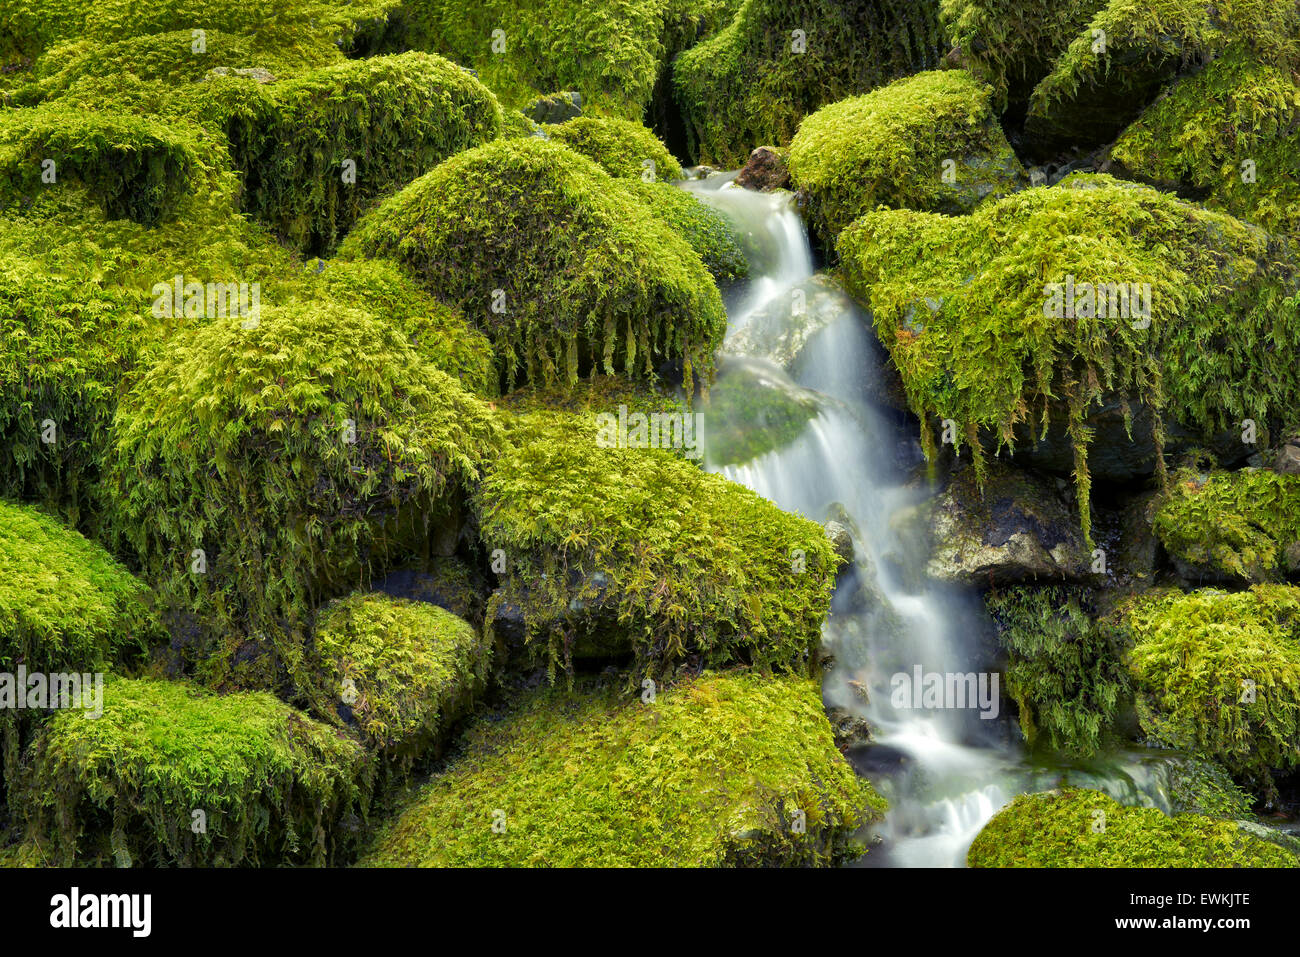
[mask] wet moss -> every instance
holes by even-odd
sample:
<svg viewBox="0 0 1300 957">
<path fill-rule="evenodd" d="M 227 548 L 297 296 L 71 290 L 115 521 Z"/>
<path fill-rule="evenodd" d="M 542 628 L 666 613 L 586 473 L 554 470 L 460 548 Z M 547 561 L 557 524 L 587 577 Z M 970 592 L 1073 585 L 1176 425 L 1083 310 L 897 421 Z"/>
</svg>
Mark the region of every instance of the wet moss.
<svg viewBox="0 0 1300 957">
<path fill-rule="evenodd" d="M 845 4 L 826 0 L 745 0 L 728 27 L 678 56 L 673 69 L 674 92 L 686 122 L 690 153 L 700 162 L 731 168 L 742 166 L 752 149 L 760 144 L 788 144 L 802 118 L 820 107 L 922 69 L 935 67 L 946 49 L 938 21 L 938 0 L 854 0 Z"/>
<path fill-rule="evenodd" d="M 801 389 L 769 367 L 729 363 L 702 408 L 707 424 L 705 447 L 709 467 L 746 463 L 791 444 L 807 430 L 809 422 L 821 413 L 821 406 L 815 394 Z"/>
<path fill-rule="evenodd" d="M 816 681 L 796 677 L 770 678 L 744 672 L 713 673 L 660 691 L 648 705 L 585 682 L 575 691 L 545 690 L 531 694 L 501 723 L 482 722 L 470 732 L 462 757 L 412 797 L 406 810 L 385 828 L 362 863 L 371 866 L 632 866 L 832 865 L 863 853 L 853 832 L 881 814 L 885 803 L 854 773 L 835 748 Z"/>
<path fill-rule="evenodd" d="M 1234 472 L 1197 473 L 1189 470 L 1178 472 L 1155 516 L 1154 529 L 1165 550 L 1189 575 L 1260 582 L 1281 580 L 1288 572 L 1300 571 L 1300 555 L 1287 556 L 1300 542 L 1300 476 L 1281 475 L 1268 471 L 1251 469 Z"/>
<path fill-rule="evenodd" d="M 471 624 L 433 604 L 392 598 L 386 595 L 361 593 L 331 603 L 322 610 L 315 631 L 315 652 L 321 664 L 321 697 L 332 704 L 331 713 L 350 725 L 355 724 L 367 745 L 395 760 L 409 764 L 430 748 L 436 748 L 484 687 L 492 650 Z"/>
<path fill-rule="evenodd" d="M 1046 430 L 1052 405 L 1067 410 L 1082 526 L 1090 528 L 1087 410 L 1111 393 L 1154 409 L 1157 464 L 1163 470 L 1163 416 L 1210 434 L 1253 420 L 1262 429 L 1300 403 L 1299 385 L 1288 357 L 1300 338 L 1300 309 L 1296 270 L 1284 246 L 1261 230 L 1152 190 L 1103 176 L 1075 174 L 1054 187 L 1024 191 L 959 218 L 908 211 L 881 211 L 864 216 L 841 234 L 839 247 L 846 284 L 873 311 L 875 327 L 900 372 L 909 402 L 920 417 L 951 421 L 957 445 L 969 443 L 982 476 L 985 458 L 979 435 L 986 428 L 999 448 L 1014 445 L 1013 427 L 1038 421 Z M 923 444 L 933 456 L 936 436 L 924 427 Z M 1093 283 L 1105 294 L 1085 298 Z M 1077 290 L 1078 304 L 1066 301 L 1067 293 Z"/>
<path fill-rule="evenodd" d="M 136 553 L 167 601 L 169 612 L 198 632 L 192 651 L 211 680 L 266 686 L 281 665 L 293 676 L 302 666 L 301 645 L 310 608 L 425 550 L 431 531 L 456 521 L 458 496 L 494 449 L 497 435 L 490 410 L 425 360 L 404 329 L 359 310 L 325 302 L 264 307 L 257 318 L 228 318 L 193 324 L 168 340 L 119 406 L 114 424 L 115 456 L 112 478 L 117 534 Z"/>
<path fill-rule="evenodd" d="M 646 183 L 626 179 L 620 183 L 626 191 L 649 207 L 656 217 L 665 222 L 697 253 L 720 288 L 749 275 L 749 265 L 739 233 L 729 220 L 718 211 L 699 200 L 689 191 L 667 183 Z"/>
<path fill-rule="evenodd" d="M 217 696 L 181 682 L 111 677 L 104 683 L 103 715 L 91 721 L 75 710 L 56 713 L 36 739 L 28 760 L 27 781 L 13 796 L 13 807 L 31 841 L 60 864 L 226 866 L 278 863 L 329 863 L 346 850 L 346 830 L 338 827 L 342 819 L 365 811 L 370 776 L 361 747 L 346 736 L 310 719 L 265 692 Z"/>
<path fill-rule="evenodd" d="M 1294 768 L 1300 755 L 1300 588 L 1261 584 L 1239 594 L 1206 589 L 1186 594 L 1154 592 L 1130 602 L 1121 617 L 1126 639 L 1132 646 L 1128 658 L 1139 696 L 1139 715 L 1145 732 L 1172 746 L 1202 751 L 1268 793 L 1274 792 L 1273 773 Z"/>
<path fill-rule="evenodd" d="M 1167 815 L 1156 809 L 1122 806 L 1101 792 L 1069 788 L 1060 792 L 1022 795 L 996 815 L 975 838 L 967 857 L 971 867 L 1294 867 L 1300 864 L 1294 854 L 1242 830 L 1235 823 L 1188 814 Z"/>
<path fill-rule="evenodd" d="M 487 333 L 496 351 L 498 369 L 509 390 L 522 381 L 546 385 L 599 371 L 649 377 L 660 362 L 680 363 L 686 383 L 711 379 L 713 353 L 725 330 L 726 319 L 719 292 L 698 256 L 644 205 L 612 187 L 613 181 L 594 163 L 559 144 L 530 138 L 500 140 L 455 156 L 384 203 L 360 224 L 342 248 L 343 257 L 376 256 L 396 259 L 429 290 Z"/>
<path fill-rule="evenodd" d="M 547 129 L 548 137 L 559 141 L 574 151 L 593 160 L 610 175 L 619 178 L 636 178 L 650 182 L 680 179 L 683 175 L 681 167 L 658 138 L 639 123 L 612 118 L 600 118 L 583 116 Z"/>
<path fill-rule="evenodd" d="M 853 220 L 881 205 L 955 214 L 968 212 L 984 199 L 1002 197 L 1018 188 L 1024 174 L 992 111 L 991 90 L 963 71 L 951 70 L 922 73 L 896 81 L 875 91 L 828 105 L 805 118 L 791 144 L 789 161 L 792 180 L 808 198 L 806 214 L 828 244 Z"/>
</svg>

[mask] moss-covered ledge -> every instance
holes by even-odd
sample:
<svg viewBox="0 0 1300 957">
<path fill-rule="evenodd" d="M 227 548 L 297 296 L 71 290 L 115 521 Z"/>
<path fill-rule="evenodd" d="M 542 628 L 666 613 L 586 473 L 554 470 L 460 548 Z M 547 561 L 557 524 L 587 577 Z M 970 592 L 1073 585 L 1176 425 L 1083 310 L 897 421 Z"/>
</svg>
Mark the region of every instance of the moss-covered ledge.
<svg viewBox="0 0 1300 957">
<path fill-rule="evenodd" d="M 834 865 L 864 852 L 856 832 L 883 812 L 885 804 L 836 751 L 817 681 L 793 676 L 776 678 L 743 671 L 712 673 L 660 690 L 649 702 L 584 679 L 574 690 L 545 689 L 528 695 L 500 722 L 482 721 L 470 731 L 458 760 L 409 797 L 406 809 L 384 828 L 360 863 L 364 866 L 619 866 Z"/>
</svg>

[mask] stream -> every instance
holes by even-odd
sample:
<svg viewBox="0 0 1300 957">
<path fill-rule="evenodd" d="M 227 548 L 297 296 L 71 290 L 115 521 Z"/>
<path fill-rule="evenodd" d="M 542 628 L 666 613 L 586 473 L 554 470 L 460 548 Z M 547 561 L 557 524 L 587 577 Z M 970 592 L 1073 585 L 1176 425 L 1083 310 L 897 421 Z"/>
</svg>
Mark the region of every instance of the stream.
<svg viewBox="0 0 1300 957">
<path fill-rule="evenodd" d="M 825 703 L 869 722 L 872 742 L 849 751 L 850 761 L 889 800 L 890 810 L 872 832 L 874 842 L 861 867 L 963 867 L 969 845 L 987 821 L 1018 794 L 1068 783 L 1104 790 L 1121 803 L 1168 808 L 1167 755 L 1137 749 L 1089 766 L 1044 766 L 1025 757 L 1015 720 L 996 691 L 1005 689 L 996 665 L 997 646 L 980 597 L 974 590 L 943 585 L 926 577 L 926 539 L 908 533 L 909 518 L 932 492 L 925 482 L 907 482 L 923 461 L 913 423 L 879 401 L 886 386 L 883 355 L 867 317 L 830 278 L 814 273 L 814 258 L 791 193 L 759 193 L 734 185 L 734 173 L 716 173 L 681 184 L 730 220 L 742 236 L 751 266 L 751 277 L 728 292 L 729 327 L 717 381 L 738 374 L 816 405 L 817 411 L 793 442 L 739 465 L 710 463 L 706 406 L 706 465 L 782 506 L 821 523 L 832 517 L 848 528 L 855 547 L 854 566 L 842 574 L 824 631 L 824 645 L 834 659 L 822 685 Z M 908 692 L 915 675 L 975 675 L 993 694 L 964 706 L 924 707 Z"/>
</svg>

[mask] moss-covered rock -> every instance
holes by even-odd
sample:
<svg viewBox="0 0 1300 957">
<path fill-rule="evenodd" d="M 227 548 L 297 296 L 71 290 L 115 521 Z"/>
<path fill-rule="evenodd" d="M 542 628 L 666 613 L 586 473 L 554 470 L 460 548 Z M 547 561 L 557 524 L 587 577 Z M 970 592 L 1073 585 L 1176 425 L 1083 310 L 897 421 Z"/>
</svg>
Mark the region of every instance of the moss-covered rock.
<svg viewBox="0 0 1300 957">
<path fill-rule="evenodd" d="M 731 360 L 724 365 L 718 380 L 701 409 L 705 419 L 705 459 L 709 467 L 746 463 L 789 445 L 805 432 L 810 421 L 822 412 L 822 396 L 798 386 L 778 370 L 765 363 L 749 360 Z"/>
<path fill-rule="evenodd" d="M 999 639 L 1007 650 L 1009 659 L 1005 674 L 1008 694 L 1018 704 L 1020 729 L 1030 747 L 1042 745 L 1072 757 L 1089 757 L 1116 740 L 1116 722 L 1130 695 L 1130 684 L 1113 631 L 1096 622 L 1085 597 L 1075 590 L 1052 586 L 1040 588 L 1020 587 L 992 594 L 986 601 L 999 625 Z"/>
<path fill-rule="evenodd" d="M 609 174 L 617 178 L 638 178 L 646 182 L 681 179 L 683 172 L 681 166 L 657 137 L 639 123 L 613 118 L 577 117 L 547 130 L 547 135 L 594 161 Z"/>
<path fill-rule="evenodd" d="M 1145 732 L 1169 745 L 1204 752 L 1267 791 L 1273 791 L 1273 772 L 1289 770 L 1300 763 L 1300 588 L 1261 584 L 1236 594 L 1207 589 L 1186 594 L 1153 592 L 1131 601 L 1120 615 L 1130 645 L 1129 660 L 1138 696 L 1139 714 Z"/>
<path fill-rule="evenodd" d="M 808 198 L 807 215 L 828 245 L 851 221 L 881 205 L 955 214 L 967 213 L 985 199 L 1005 196 L 1020 186 L 1025 175 L 996 119 L 991 104 L 992 91 L 961 70 L 925 72 L 902 79 L 864 95 L 836 102 L 806 117 L 790 145 L 790 168 L 793 181 Z"/>
<path fill-rule="evenodd" d="M 1234 472 L 1199 473 L 1188 470 L 1177 473 L 1154 519 L 1154 530 L 1163 546 L 1184 577 L 1215 580 L 1276 581 L 1300 571 L 1300 476 L 1280 475 L 1270 471 L 1250 469 Z"/>
<path fill-rule="evenodd" d="M 671 449 L 670 427 L 676 422 L 678 446 L 694 447 L 677 410 L 647 414 L 625 400 L 584 414 L 544 411 L 518 412 L 505 420 L 510 443 L 486 474 L 475 498 L 484 548 L 502 551 L 501 586 L 489 602 L 490 623 L 506 610 L 520 613 L 519 640 L 535 652 L 547 649 L 551 669 L 569 666 L 574 657 L 635 655 L 636 673 L 656 677 L 686 660 L 712 666 L 741 661 L 767 668 L 807 669 L 816 658 L 837 562 L 819 524 L 782 511 L 750 490 L 708 473 Z"/>
<path fill-rule="evenodd" d="M 1157 809 L 1122 806 L 1101 792 L 1077 789 L 1022 795 L 992 818 L 972 843 L 967 859 L 971 867 L 1157 867 L 1300 867 L 1297 856 L 1240 828 L 1236 823 L 1189 814 L 1166 815 Z"/>
<path fill-rule="evenodd" d="M 885 803 L 852 771 L 835 747 L 816 681 L 796 677 L 770 678 L 746 672 L 713 673 L 660 691 L 649 704 L 583 683 L 577 691 L 547 690 L 530 695 L 501 723 L 481 723 L 470 733 L 462 757 L 413 796 L 407 809 L 386 828 L 361 863 L 374 866 L 642 866 L 823 865 L 839 863 L 863 853 L 854 832 L 881 814 Z"/>
<path fill-rule="evenodd" d="M 788 144 L 802 118 L 820 107 L 936 64 L 945 51 L 938 20 L 938 0 L 853 0 L 847 3 L 824 0 L 745 0 L 728 27 L 677 57 L 673 72 L 674 90 L 686 123 L 691 153 L 701 162 L 732 168 L 742 166 L 754 146 Z"/>
<path fill-rule="evenodd" d="M 660 219 L 667 223 L 698 255 L 721 289 L 749 274 L 749 266 L 740 235 L 733 224 L 717 210 L 700 200 L 691 192 L 666 183 L 648 183 L 635 180 L 624 180 L 619 183 L 628 193 L 644 203 Z"/>
<path fill-rule="evenodd" d="M 265 109 L 241 111 L 228 125 L 236 164 L 245 172 L 244 207 L 269 223 L 294 246 L 317 253 L 332 248 L 373 200 L 395 191 L 451 155 L 496 138 L 501 130 L 501 109 L 492 93 L 464 69 L 435 55 L 412 53 L 344 62 L 266 87 Z"/>
<path fill-rule="evenodd" d="M 326 302 L 262 308 L 260 317 L 199 322 L 172 336 L 117 409 L 113 474 L 119 533 L 132 547 L 182 623 L 191 614 L 205 668 L 219 679 L 237 657 L 255 684 L 267 681 L 278 659 L 293 674 L 301 663 L 301 636 L 311 608 L 328 598 L 352 590 L 376 573 L 426 551 L 430 531 L 457 521 L 458 491 L 475 476 L 497 440 L 491 411 L 432 365 L 410 344 L 408 331 L 359 310 Z M 205 648 L 210 638 L 220 639 L 224 649 Z"/>
<path fill-rule="evenodd" d="M 1296 268 L 1283 245 L 1261 230 L 1143 187 L 1101 176 L 1073 175 L 1052 188 L 1026 190 L 959 218 L 890 209 L 866 215 L 842 233 L 838 244 L 847 285 L 873 312 L 875 327 L 897 366 L 916 414 L 944 421 L 950 439 L 972 445 L 977 469 L 984 468 L 980 434 L 985 428 L 1000 448 L 1044 432 L 1054 408 L 1068 418 L 1081 523 L 1090 528 L 1088 454 L 1093 435 L 1083 426 L 1088 411 L 1118 393 L 1127 423 L 1137 402 L 1154 410 L 1152 426 L 1157 468 L 1161 469 L 1165 418 L 1206 434 L 1254 422 L 1260 430 L 1300 404 L 1300 380 L 1290 356 L 1300 339 L 1300 301 Z M 925 427 L 922 446 L 933 456 L 937 437 Z"/>
<path fill-rule="evenodd" d="M 347 850 L 347 835 L 339 821 L 366 808 L 370 776 L 361 747 L 347 736 L 315 722 L 264 692 L 216 696 L 182 682 L 112 677 L 104 683 L 104 713 L 93 721 L 72 710 L 54 715 L 33 744 L 25 783 L 11 800 L 17 817 L 24 823 L 29 840 L 45 846 L 59 864 L 227 866 L 278 863 L 328 863 Z"/>
<path fill-rule="evenodd" d="M 719 292 L 697 254 L 646 206 L 628 196 L 597 164 L 557 144 L 529 138 L 499 140 L 453 157 L 387 201 L 360 223 L 341 249 L 345 256 L 375 255 L 399 260 L 426 288 L 486 331 L 495 346 L 499 370 L 509 389 L 519 380 L 547 384 L 598 371 L 650 376 L 659 362 L 681 362 L 685 382 L 711 378 L 712 352 L 724 333 L 726 320 Z"/>
<path fill-rule="evenodd" d="M 439 747 L 454 724 L 484 687 L 492 650 L 471 624 L 433 604 L 392 598 L 384 594 L 358 593 L 330 604 L 321 611 L 315 633 L 315 651 L 321 665 L 322 690 L 339 719 L 358 728 L 367 744 L 394 759 L 409 763 L 429 749 Z"/>
</svg>

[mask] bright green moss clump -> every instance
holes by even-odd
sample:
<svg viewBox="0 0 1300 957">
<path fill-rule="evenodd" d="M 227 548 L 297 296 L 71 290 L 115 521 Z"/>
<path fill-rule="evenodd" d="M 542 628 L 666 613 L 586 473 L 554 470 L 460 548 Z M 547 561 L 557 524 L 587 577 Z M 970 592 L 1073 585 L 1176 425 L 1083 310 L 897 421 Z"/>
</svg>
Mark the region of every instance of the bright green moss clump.
<svg viewBox="0 0 1300 957">
<path fill-rule="evenodd" d="M 666 183 L 646 183 L 635 180 L 623 180 L 619 184 L 630 194 L 647 205 L 656 216 L 668 224 L 695 251 L 720 287 L 749 275 L 749 266 L 739 233 L 727 218 L 686 190 Z"/>
<path fill-rule="evenodd" d="M 1100 626 L 1082 605 L 1077 592 L 1057 587 L 1011 589 L 989 597 L 988 606 L 1000 624 L 999 636 L 1010 655 L 1005 674 L 1010 696 L 1018 703 L 1020 728 L 1030 746 L 1043 745 L 1072 757 L 1089 757 L 1115 740 L 1114 722 L 1129 696 L 1129 681 L 1113 631 Z"/>
<path fill-rule="evenodd" d="M 344 62 L 266 88 L 266 111 L 250 111 L 233 119 L 229 128 L 236 165 L 245 171 L 245 208 L 265 220 L 294 245 L 317 253 L 331 248 L 372 201 L 402 186 L 453 154 L 496 138 L 501 130 L 501 110 L 494 96 L 463 68 L 430 54 L 410 53 Z"/>
<path fill-rule="evenodd" d="M 336 712 L 349 724 L 356 723 L 369 745 L 409 761 L 440 740 L 484 686 L 491 650 L 472 625 L 435 605 L 391 598 L 382 594 L 356 594 L 328 605 L 321 613 L 315 633 L 315 650 L 322 664 L 322 685 Z"/>
<path fill-rule="evenodd" d="M 908 211 L 882 211 L 866 215 L 842 233 L 838 244 L 847 285 L 873 309 L 875 326 L 899 370 L 912 408 L 923 418 L 949 419 L 972 446 L 978 470 L 984 467 L 979 431 L 990 429 L 1000 446 L 1013 444 L 1013 427 L 1039 419 L 1045 429 L 1052 404 L 1067 411 L 1082 525 L 1089 528 L 1088 431 L 1081 426 L 1087 409 L 1111 392 L 1156 410 L 1156 452 L 1163 450 L 1163 416 L 1210 433 L 1253 419 L 1260 427 L 1300 406 L 1300 386 L 1291 356 L 1300 345 L 1300 298 L 1296 298 L 1297 273 L 1283 246 L 1261 230 L 1148 189 L 1101 176 L 1074 175 L 1052 188 L 1027 190 L 959 218 Z M 925 427 L 922 442 L 932 454 L 936 437 Z"/>
<path fill-rule="evenodd" d="M 1169 554 L 1186 573 L 1214 578 L 1243 579 L 1254 582 L 1278 580 L 1288 572 L 1300 570 L 1300 477 L 1259 470 L 1245 470 L 1237 472 L 1215 472 L 1205 477 L 1191 472 L 1178 474 L 1154 519 L 1154 531 Z"/>
<path fill-rule="evenodd" d="M 383 831 L 362 864 L 372 866 L 622 866 L 831 865 L 862 854 L 853 832 L 882 813 L 885 802 L 854 774 L 835 747 L 815 680 L 729 671 L 662 690 L 649 705 L 584 683 L 578 691 L 545 690 L 531 695 L 502 724 L 482 723 L 471 732 L 463 757 L 414 795 L 408 809 Z M 806 834 L 792 828 L 796 810 L 804 812 Z M 504 831 L 493 832 L 494 813 L 504 811 Z"/>
<path fill-rule="evenodd" d="M 611 118 L 578 117 L 547 129 L 548 136 L 563 143 L 571 149 L 593 160 L 612 176 L 620 178 L 639 178 L 645 181 L 672 180 L 682 178 L 682 169 L 660 140 L 639 123 Z"/>
<path fill-rule="evenodd" d="M 609 656 L 635 652 L 637 673 L 658 676 L 683 660 L 699 660 L 711 667 L 740 660 L 757 666 L 807 670 L 816 658 L 837 560 L 819 524 L 783 512 L 763 498 L 664 449 L 671 441 L 669 425 L 681 415 L 671 411 L 668 420 L 643 417 L 641 427 L 623 402 L 584 415 L 550 412 L 519 413 L 506 419 L 510 444 L 485 475 L 475 499 L 484 547 L 505 550 L 502 587 L 489 602 L 488 619 L 507 604 L 522 608 L 525 643 L 549 649 L 550 667 L 568 666 L 579 651 Z M 619 436 L 621 412 L 627 412 L 628 435 Z M 651 424 L 660 437 L 652 448 Z M 693 436 L 678 444 L 691 448 Z"/>
<path fill-rule="evenodd" d="M 524 378 L 533 383 L 571 382 L 594 371 L 648 376 L 664 361 L 680 362 L 686 383 L 696 374 L 706 382 L 711 376 L 713 352 L 725 330 L 726 319 L 719 292 L 698 256 L 645 206 L 612 187 L 615 182 L 594 163 L 560 145 L 535 139 L 506 139 L 456 155 L 384 203 L 360 223 L 341 251 L 346 257 L 362 254 L 397 259 L 430 291 L 485 331 L 492 340 L 507 389 Z"/>
<path fill-rule="evenodd" d="M 1130 662 L 1139 695 L 1139 712 L 1145 731 L 1172 746 L 1204 751 L 1233 771 L 1273 791 L 1272 771 L 1288 770 L 1300 763 L 1300 588 L 1261 584 L 1246 592 L 1231 594 L 1208 589 L 1186 594 L 1154 594 L 1133 601 L 1123 619 L 1131 643 Z"/>
<path fill-rule="evenodd" d="M 48 845 L 61 864 L 223 866 L 292 863 L 325 865 L 344 849 L 339 821 L 366 808 L 368 774 L 361 746 L 340 733 L 311 720 L 267 693 L 216 696 L 181 682 L 110 677 L 104 684 L 104 714 L 92 721 L 76 710 L 57 712 L 36 740 L 30 756 L 30 780 L 13 798 L 14 809 L 30 839 Z M 194 812 L 202 812 L 206 831 L 196 833 Z"/>
<path fill-rule="evenodd" d="M 866 94 L 829 105 L 805 118 L 791 144 L 789 162 L 793 182 L 809 196 L 808 215 L 829 243 L 853 220 L 881 205 L 957 214 L 967 212 L 987 197 L 997 198 L 1015 190 L 1024 174 L 991 109 L 991 90 L 960 70 L 920 73 Z"/>
<path fill-rule="evenodd" d="M 1156 809 L 1122 806 L 1101 792 L 1068 788 L 1064 791 L 1022 795 L 991 819 L 972 844 L 967 859 L 970 867 L 1215 867 L 1295 867 L 1300 863 L 1292 853 L 1242 830 L 1235 823 L 1188 814 L 1167 815 Z"/>
<path fill-rule="evenodd" d="M 684 115 L 692 154 L 701 162 L 735 168 L 741 165 L 756 145 L 789 143 L 801 119 L 818 108 L 936 64 L 946 50 L 938 22 L 938 0 L 795 0 L 745 0 L 729 27 L 677 57 L 673 75 L 676 97 Z"/>
<path fill-rule="evenodd" d="M 249 636 L 241 661 L 257 660 L 273 649 L 292 675 L 301 664 L 300 643 L 308 611 L 323 600 L 362 585 L 371 574 L 423 552 L 431 531 L 454 519 L 456 497 L 494 447 L 497 435 L 490 411 L 422 357 L 403 328 L 361 311 L 327 302 L 262 308 L 260 317 L 220 319 L 185 329 L 170 339 L 119 407 L 115 423 L 116 456 L 113 473 L 119 533 L 136 550 L 150 577 L 163 590 L 173 614 L 193 613 L 198 631 L 237 645 Z M 203 666 L 218 678 L 231 661 L 215 650 Z M 256 684 L 267 682 L 272 672 L 260 671 Z"/>
</svg>

